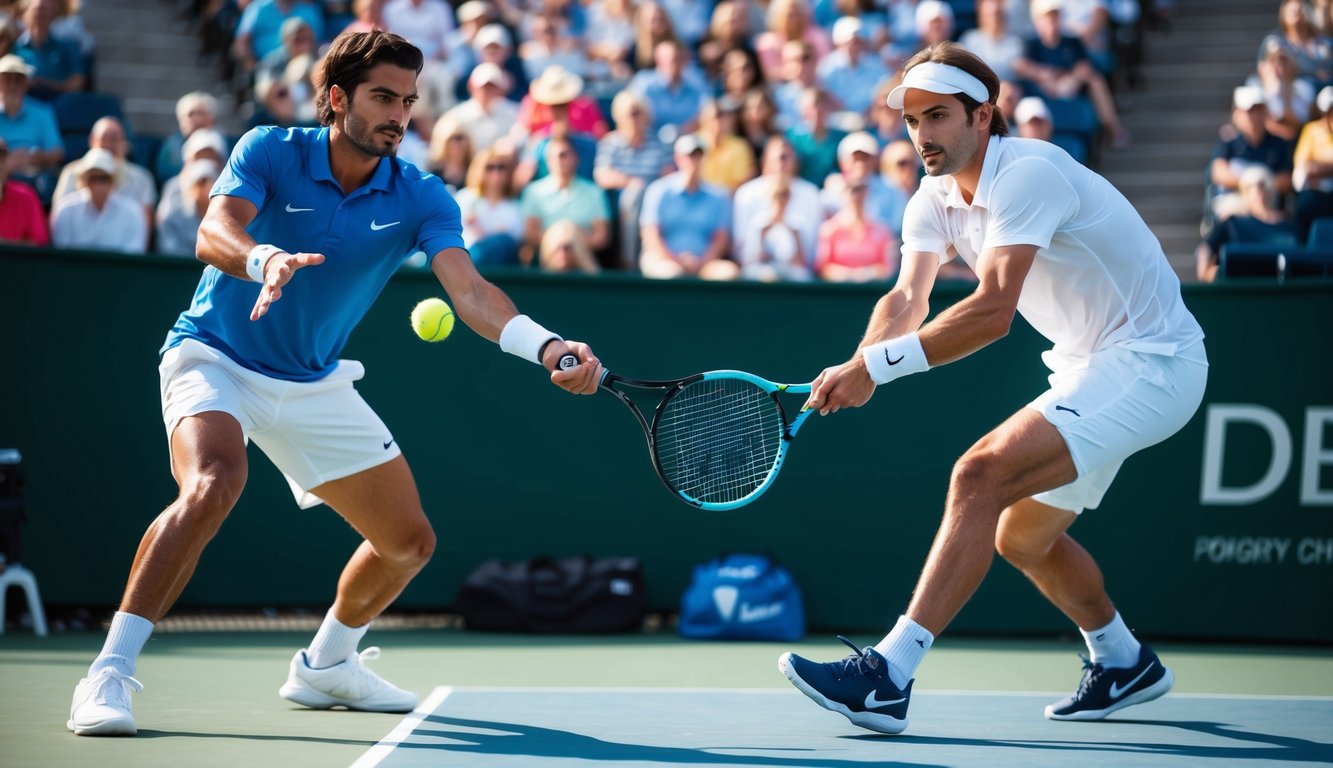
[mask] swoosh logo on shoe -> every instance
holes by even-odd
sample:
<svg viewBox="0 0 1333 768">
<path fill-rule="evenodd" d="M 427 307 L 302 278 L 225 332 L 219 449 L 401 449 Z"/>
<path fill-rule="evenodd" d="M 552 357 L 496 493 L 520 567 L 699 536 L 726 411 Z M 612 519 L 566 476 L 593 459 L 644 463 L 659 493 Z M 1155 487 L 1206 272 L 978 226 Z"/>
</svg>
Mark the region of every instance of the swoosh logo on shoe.
<svg viewBox="0 0 1333 768">
<path fill-rule="evenodd" d="M 878 700 L 876 694 L 876 690 L 871 690 L 867 695 L 864 702 L 866 709 L 872 709 L 897 704 L 906 701 L 906 697 L 885 701 Z"/>
<path fill-rule="evenodd" d="M 400 224 L 402 221 L 396 221 L 384 224 L 377 224 L 373 219 L 369 226 L 372 231 L 377 231 Z"/>
<path fill-rule="evenodd" d="M 313 211 L 315 208 L 295 208 L 288 202 L 285 209 L 287 213 L 306 212 Z"/>
<path fill-rule="evenodd" d="M 1127 691 L 1135 685 L 1155 666 L 1156 662 L 1153 662 L 1126 685 L 1121 687 L 1114 681 L 1110 687 L 1109 695 L 1112 700 L 1118 699 Z"/>
</svg>

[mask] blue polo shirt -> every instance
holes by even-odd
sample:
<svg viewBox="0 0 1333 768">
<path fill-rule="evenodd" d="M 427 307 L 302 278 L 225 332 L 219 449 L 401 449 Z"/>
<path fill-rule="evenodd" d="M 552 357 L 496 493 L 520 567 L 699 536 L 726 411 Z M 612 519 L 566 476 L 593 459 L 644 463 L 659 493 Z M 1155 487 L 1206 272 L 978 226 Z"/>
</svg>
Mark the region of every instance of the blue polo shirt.
<svg viewBox="0 0 1333 768">
<path fill-rule="evenodd" d="M 676 172 L 651 182 L 645 189 L 640 214 L 640 226 L 657 225 L 665 245 L 672 253 L 688 252 L 700 256 L 704 255 L 717 230 L 730 231 L 732 206 L 729 195 L 722 188 L 702 182 L 695 192 L 686 190 L 683 174 Z"/>
<path fill-rule="evenodd" d="M 0 136 L 5 139 L 10 149 L 39 149 L 45 151 L 63 147 L 62 141 L 55 116 L 51 107 L 31 98 L 24 98 L 17 113 L 11 118 L 4 110 L 0 108 Z"/>
<path fill-rule="evenodd" d="M 190 337 L 216 349 L 244 367 L 274 378 L 296 381 L 316 380 L 330 373 L 349 336 L 401 263 L 418 249 L 432 256 L 449 247 L 464 248 L 459 208 L 440 179 L 396 158 L 382 158 L 369 183 L 346 195 L 330 173 L 328 128 L 281 128 L 269 126 L 252 129 L 240 139 L 211 194 L 238 197 L 255 204 L 259 212 L 246 231 L 259 243 L 270 243 L 290 253 L 323 253 L 325 262 L 298 270 L 264 317 L 252 322 L 249 317 L 261 285 L 206 266 L 189 309 L 182 313 L 166 337 L 163 352 Z"/>
</svg>

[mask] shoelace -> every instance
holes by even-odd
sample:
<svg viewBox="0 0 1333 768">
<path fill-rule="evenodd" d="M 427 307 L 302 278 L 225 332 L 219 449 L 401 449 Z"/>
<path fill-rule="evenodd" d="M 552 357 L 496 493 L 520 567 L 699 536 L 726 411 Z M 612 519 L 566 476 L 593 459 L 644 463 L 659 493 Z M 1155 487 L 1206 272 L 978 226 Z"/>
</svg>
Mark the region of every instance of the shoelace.
<svg viewBox="0 0 1333 768">
<path fill-rule="evenodd" d="M 855 674 L 877 678 L 883 677 L 884 669 L 879 660 L 868 651 L 857 647 L 854 643 L 844 636 L 840 635 L 836 638 L 853 650 L 852 654 L 838 662 L 833 662 L 831 666 L 841 666 L 839 678 Z"/>
<path fill-rule="evenodd" d="M 1087 657 L 1080 654 L 1084 672 L 1075 699 L 1083 699 L 1088 692 L 1092 690 L 1098 680 L 1106 669 L 1100 664 L 1094 663 Z"/>
<path fill-rule="evenodd" d="M 92 698 L 95 703 L 110 705 L 125 709 L 129 709 L 129 698 L 124 688 L 128 687 L 137 692 L 143 691 L 143 686 L 136 678 L 124 674 L 112 668 L 108 668 L 106 672 L 102 675 Z"/>
</svg>

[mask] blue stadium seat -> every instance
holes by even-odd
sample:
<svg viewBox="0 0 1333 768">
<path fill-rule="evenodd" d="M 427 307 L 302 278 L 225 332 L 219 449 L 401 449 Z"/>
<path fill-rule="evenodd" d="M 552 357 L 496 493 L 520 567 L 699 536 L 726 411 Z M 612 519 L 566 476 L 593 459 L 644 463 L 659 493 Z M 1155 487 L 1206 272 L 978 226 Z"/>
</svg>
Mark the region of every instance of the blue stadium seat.
<svg viewBox="0 0 1333 768">
<path fill-rule="evenodd" d="M 1085 98 L 1072 98 L 1068 99 L 1045 99 L 1051 112 L 1053 129 L 1059 133 L 1071 133 L 1083 135 L 1091 142 L 1095 139 L 1100 127 L 1096 112 L 1090 100 Z"/>
<path fill-rule="evenodd" d="M 81 157 L 86 153 L 89 147 L 88 133 L 86 131 L 82 133 L 71 133 L 62 135 L 62 142 L 65 153 L 64 162 L 68 163 Z"/>
<path fill-rule="evenodd" d="M 1288 254 L 1296 253 L 1302 250 L 1293 246 L 1269 243 L 1226 243 L 1222 247 L 1219 257 L 1218 277 L 1227 279 L 1242 278 L 1268 278 L 1276 280 L 1282 278 Z"/>
<path fill-rule="evenodd" d="M 119 98 L 112 94 L 88 92 L 61 93 L 54 105 L 58 127 L 62 134 L 71 133 L 87 134 L 95 122 L 103 116 L 112 116 L 118 118 L 123 124 L 126 122 Z M 127 124 L 126 131 L 130 131 Z"/>
<path fill-rule="evenodd" d="M 1333 217 L 1322 217 L 1312 221 L 1308 237 L 1307 248 L 1333 254 Z"/>
<path fill-rule="evenodd" d="M 136 135 L 130 141 L 130 150 L 128 159 L 134 163 L 149 169 L 153 168 L 163 141 L 161 137 L 149 135 Z"/>
</svg>

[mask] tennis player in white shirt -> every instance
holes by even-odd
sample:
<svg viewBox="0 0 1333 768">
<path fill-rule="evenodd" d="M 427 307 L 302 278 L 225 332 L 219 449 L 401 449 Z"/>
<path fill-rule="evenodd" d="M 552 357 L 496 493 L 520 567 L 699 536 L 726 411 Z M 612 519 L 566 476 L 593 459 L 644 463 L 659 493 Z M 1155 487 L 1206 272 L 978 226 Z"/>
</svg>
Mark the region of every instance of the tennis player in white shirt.
<svg viewBox="0 0 1333 768">
<path fill-rule="evenodd" d="M 905 211 L 901 271 L 893 289 L 877 303 L 860 346 L 848 362 L 825 369 L 816 380 L 808 405 L 824 415 L 866 403 L 878 385 L 960 359 L 1006 335 L 1017 312 L 1054 345 L 1042 358 L 1051 371 L 1049 388 L 971 446 L 953 468 L 943 519 L 908 607 L 883 641 L 854 653 L 834 663 L 816 663 L 787 652 L 778 665 L 793 684 L 817 703 L 866 728 L 890 734 L 905 730 L 912 678 L 927 650 L 981 584 L 995 550 L 1025 574 L 1084 634 L 1090 653 L 1078 691 L 1044 710 L 1051 720 L 1092 720 L 1165 694 L 1174 682 L 1170 670 L 1130 632 L 1108 595 L 1097 563 L 1066 531 L 1085 509 L 1095 509 L 1125 458 L 1174 434 L 1193 416 L 1201 401 L 1208 371 L 1202 330 L 1182 302 L 1179 282 L 1152 232 L 1120 192 L 1053 144 L 1008 136 L 1007 125 L 996 104 L 1000 80 L 978 57 L 948 41 L 923 49 L 906 63 L 904 81 L 887 96 L 890 108 L 900 109 L 928 175 Z M 957 254 L 980 277 L 976 290 L 926 323 L 929 296 L 938 268 Z"/>
</svg>

